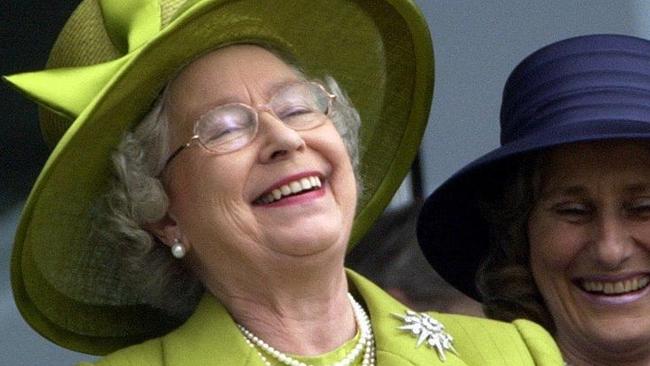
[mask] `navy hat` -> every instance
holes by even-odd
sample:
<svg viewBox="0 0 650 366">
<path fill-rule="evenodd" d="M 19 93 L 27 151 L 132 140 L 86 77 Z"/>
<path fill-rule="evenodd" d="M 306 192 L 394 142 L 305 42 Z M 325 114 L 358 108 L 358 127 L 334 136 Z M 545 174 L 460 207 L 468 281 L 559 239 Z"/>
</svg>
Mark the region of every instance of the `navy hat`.
<svg viewBox="0 0 650 366">
<path fill-rule="evenodd" d="M 650 139 L 650 40 L 621 35 L 589 35 L 567 39 L 547 46 L 533 53 L 522 61 L 509 76 L 504 89 L 500 116 L 501 146 L 470 163 L 442 184 L 426 201 L 419 216 L 417 228 L 418 239 L 423 252 L 435 270 L 453 286 L 475 299 L 480 299 L 475 283 L 477 269 L 488 253 L 490 242 L 488 224 L 480 212 L 476 192 L 486 186 L 501 187 L 513 161 L 527 153 L 569 143 L 613 139 Z"/>
</svg>

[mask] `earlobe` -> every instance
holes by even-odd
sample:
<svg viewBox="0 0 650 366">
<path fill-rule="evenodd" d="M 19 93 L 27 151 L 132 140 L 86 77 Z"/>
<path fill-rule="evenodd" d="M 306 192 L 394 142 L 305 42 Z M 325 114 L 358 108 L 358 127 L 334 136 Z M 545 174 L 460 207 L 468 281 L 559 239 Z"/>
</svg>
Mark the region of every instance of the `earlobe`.
<svg viewBox="0 0 650 366">
<path fill-rule="evenodd" d="M 152 235 L 154 236 L 161 242 L 170 248 L 172 256 L 178 259 L 183 259 L 190 248 L 187 238 L 183 239 L 181 231 L 175 219 L 167 213 L 162 219 L 157 222 L 143 225 L 145 229 Z"/>
<path fill-rule="evenodd" d="M 157 238 L 161 242 L 171 248 L 181 236 L 180 229 L 174 219 L 167 213 L 163 218 L 156 222 L 152 223 L 148 223 L 143 225 L 144 229 Z"/>
</svg>

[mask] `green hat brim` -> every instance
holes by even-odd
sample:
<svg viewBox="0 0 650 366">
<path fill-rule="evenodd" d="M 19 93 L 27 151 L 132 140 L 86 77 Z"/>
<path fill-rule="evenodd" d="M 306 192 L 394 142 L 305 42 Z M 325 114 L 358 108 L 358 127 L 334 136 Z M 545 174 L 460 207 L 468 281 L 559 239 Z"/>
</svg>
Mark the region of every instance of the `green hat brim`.
<svg viewBox="0 0 650 366">
<path fill-rule="evenodd" d="M 118 266 L 100 255 L 102 250 L 88 241 L 89 213 L 98 196 L 105 190 L 110 170 L 108 158 L 125 131 L 142 118 L 169 79 L 180 67 L 199 55 L 223 45 L 238 43 L 265 43 L 292 54 L 308 75 L 332 75 L 342 86 L 361 115 L 360 148 L 360 169 L 364 187 L 350 242 L 355 244 L 382 212 L 408 172 L 426 126 L 433 88 L 433 51 L 426 23 L 416 6 L 409 0 L 249 1 L 203 1 L 188 10 L 162 30 L 156 38 L 134 51 L 117 65 L 115 73 L 72 123 L 53 150 L 29 197 L 20 222 L 12 255 L 12 285 L 17 306 L 27 322 L 43 336 L 66 348 L 92 354 L 104 354 L 164 333 L 177 323 L 162 320 L 166 315 L 134 301 L 126 303 L 112 294 L 112 288 L 102 288 L 91 276 L 100 270 L 104 278 L 117 278 L 110 286 L 124 287 L 115 271 Z"/>
</svg>

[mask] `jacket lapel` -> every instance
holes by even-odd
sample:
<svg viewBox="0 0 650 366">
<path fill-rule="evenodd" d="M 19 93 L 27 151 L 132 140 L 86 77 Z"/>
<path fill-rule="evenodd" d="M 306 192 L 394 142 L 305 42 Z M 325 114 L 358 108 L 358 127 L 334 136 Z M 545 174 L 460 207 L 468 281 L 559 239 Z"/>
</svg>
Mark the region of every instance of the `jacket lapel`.
<svg viewBox="0 0 650 366">
<path fill-rule="evenodd" d="M 363 300 L 369 313 L 374 333 L 377 350 L 377 365 L 385 366 L 400 365 L 455 366 L 467 366 L 458 356 L 451 352 L 445 352 L 446 361 L 442 362 L 436 350 L 425 344 L 416 347 L 417 339 L 412 333 L 397 328 L 404 324 L 403 320 L 393 314 L 404 315 L 408 308 L 391 297 L 373 283 L 351 270 L 347 270 L 348 279 L 351 290 L 356 290 Z"/>
<path fill-rule="evenodd" d="M 163 338 L 162 343 L 164 361 L 166 366 L 197 366 L 216 365 L 249 366 L 264 366 L 260 357 L 246 342 L 228 312 L 213 296 L 206 292 L 192 316 L 179 328 Z"/>
</svg>

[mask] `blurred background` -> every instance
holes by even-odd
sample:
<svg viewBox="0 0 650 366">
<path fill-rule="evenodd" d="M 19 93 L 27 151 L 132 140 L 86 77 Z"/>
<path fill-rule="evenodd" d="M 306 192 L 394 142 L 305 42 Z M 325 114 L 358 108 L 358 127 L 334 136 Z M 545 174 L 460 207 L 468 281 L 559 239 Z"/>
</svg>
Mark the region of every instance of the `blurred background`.
<svg viewBox="0 0 650 366">
<path fill-rule="evenodd" d="M 533 1 L 503 0 L 415 0 L 427 18 L 434 42 L 436 73 L 436 82 L 430 120 L 421 150 L 418 168 L 405 182 L 382 220 L 350 256 L 348 264 L 373 278 L 395 296 L 411 303 L 418 308 L 479 314 L 478 306 L 449 288 L 430 271 L 420 255 L 412 232 L 419 197 L 427 195 L 463 165 L 498 146 L 498 118 L 501 90 L 509 73 L 522 58 L 543 45 L 572 36 L 593 33 L 620 33 L 650 38 L 650 2 L 642 0 L 601 0 L 579 1 L 557 0 Z M 0 87 L 0 265 L 0 328 L 3 332 L 0 342 L 0 365 L 15 366 L 44 364 L 69 365 L 93 357 L 64 350 L 48 342 L 37 334 L 23 321 L 13 303 L 9 275 L 11 247 L 19 215 L 27 195 L 47 157 L 48 150 L 40 137 L 36 107 L 2 83 Z M 80 0 L 9 0 L 0 2 L 0 74 L 4 75 L 22 71 L 41 69 L 45 64 L 48 52 L 65 20 Z M 368 249 L 374 247 L 373 256 Z"/>
</svg>

